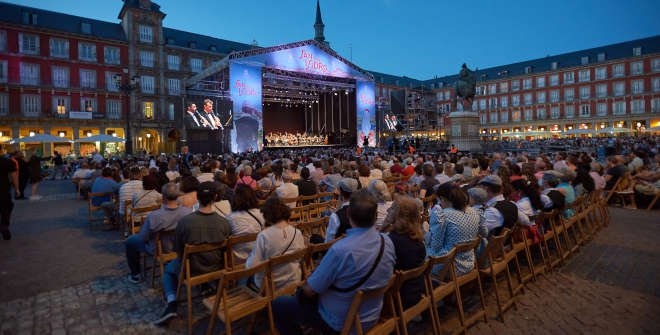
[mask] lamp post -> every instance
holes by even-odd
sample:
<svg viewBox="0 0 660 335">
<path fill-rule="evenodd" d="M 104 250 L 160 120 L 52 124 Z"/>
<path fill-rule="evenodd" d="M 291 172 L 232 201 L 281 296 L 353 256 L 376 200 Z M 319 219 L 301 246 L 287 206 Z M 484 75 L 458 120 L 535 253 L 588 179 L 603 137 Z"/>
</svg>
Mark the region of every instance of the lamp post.
<svg viewBox="0 0 660 335">
<path fill-rule="evenodd" d="M 127 105 L 125 123 L 126 121 L 125 146 L 125 151 L 127 155 L 132 154 L 133 150 L 132 146 L 131 127 L 130 123 L 131 111 L 131 104 L 130 99 L 131 95 L 139 86 L 139 76 L 136 75 L 132 77 L 128 78 L 128 69 L 124 69 L 123 72 L 124 75 L 120 74 L 115 74 L 113 77 L 116 87 L 127 96 Z M 126 78 L 123 76 L 126 75 Z"/>
</svg>

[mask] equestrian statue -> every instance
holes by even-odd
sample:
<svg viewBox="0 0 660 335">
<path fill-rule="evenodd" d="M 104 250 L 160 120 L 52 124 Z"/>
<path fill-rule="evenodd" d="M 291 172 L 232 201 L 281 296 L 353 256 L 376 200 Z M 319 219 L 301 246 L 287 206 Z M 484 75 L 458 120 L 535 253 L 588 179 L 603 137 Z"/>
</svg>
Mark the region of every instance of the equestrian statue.
<svg viewBox="0 0 660 335">
<path fill-rule="evenodd" d="M 452 104 L 452 110 L 456 111 L 458 97 L 462 98 L 461 99 L 461 104 L 462 110 L 471 110 L 473 101 L 475 95 L 476 81 L 476 76 L 475 71 L 470 70 L 464 62 L 458 76 L 458 81 L 454 85 L 455 93 Z"/>
</svg>

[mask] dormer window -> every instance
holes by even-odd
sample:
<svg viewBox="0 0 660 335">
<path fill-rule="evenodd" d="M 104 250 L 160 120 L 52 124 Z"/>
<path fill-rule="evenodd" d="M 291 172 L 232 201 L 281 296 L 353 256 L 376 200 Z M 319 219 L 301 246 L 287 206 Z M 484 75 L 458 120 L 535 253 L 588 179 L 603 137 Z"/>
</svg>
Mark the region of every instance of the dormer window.
<svg viewBox="0 0 660 335">
<path fill-rule="evenodd" d="M 641 56 L 642 54 L 642 48 L 640 47 L 636 47 L 634 48 L 633 49 L 633 56 Z"/>
<path fill-rule="evenodd" d="M 587 65 L 589 62 L 589 58 L 588 56 L 584 56 L 582 57 L 581 58 L 581 65 Z"/>
<path fill-rule="evenodd" d="M 194 48 L 192 49 L 196 48 L 196 42 L 192 41 L 188 43 L 188 47 L 190 48 Z"/>
<path fill-rule="evenodd" d="M 209 45 L 209 50 L 214 52 L 217 51 L 217 47 L 215 45 L 211 45 L 210 47 Z"/>
<path fill-rule="evenodd" d="M 606 54 L 604 53 L 599 53 L 597 56 L 597 60 L 600 62 L 605 61 L 606 59 Z"/>
<path fill-rule="evenodd" d="M 88 35 L 92 33 L 92 28 L 91 23 L 87 22 L 82 22 L 81 25 L 81 33 L 85 34 L 89 34 Z"/>
<path fill-rule="evenodd" d="M 37 23 L 37 15 L 36 13 L 24 11 L 23 13 L 22 11 L 22 23 L 28 25 L 36 25 Z"/>
</svg>

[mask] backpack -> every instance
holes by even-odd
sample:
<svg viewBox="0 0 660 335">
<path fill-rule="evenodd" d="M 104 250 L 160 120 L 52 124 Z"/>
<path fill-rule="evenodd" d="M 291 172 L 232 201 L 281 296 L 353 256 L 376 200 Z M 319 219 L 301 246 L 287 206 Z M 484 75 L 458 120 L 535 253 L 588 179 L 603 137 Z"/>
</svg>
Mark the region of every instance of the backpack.
<svg viewBox="0 0 660 335">
<path fill-rule="evenodd" d="M 500 235 L 502 228 L 507 228 L 512 229 L 515 224 L 518 220 L 518 210 L 517 206 L 513 202 L 506 200 L 501 200 L 491 207 L 493 207 L 496 209 L 502 214 L 503 218 L 503 226 L 495 228 L 492 232 L 492 235 Z"/>
<path fill-rule="evenodd" d="M 553 189 L 548 192 L 547 195 L 551 200 L 553 204 L 552 209 L 563 209 L 565 205 L 565 196 L 562 192 Z"/>
</svg>

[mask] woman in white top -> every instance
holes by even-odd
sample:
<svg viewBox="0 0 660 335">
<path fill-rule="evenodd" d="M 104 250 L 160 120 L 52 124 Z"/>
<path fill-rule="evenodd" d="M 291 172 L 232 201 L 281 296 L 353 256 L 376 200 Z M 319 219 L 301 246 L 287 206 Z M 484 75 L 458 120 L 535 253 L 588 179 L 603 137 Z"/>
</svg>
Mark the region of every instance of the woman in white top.
<svg viewBox="0 0 660 335">
<path fill-rule="evenodd" d="M 301 231 L 288 223 L 291 214 L 288 206 L 284 204 L 276 197 L 269 197 L 261 209 L 266 220 L 266 224 L 267 228 L 260 232 L 258 236 L 254 247 L 247 260 L 246 265 L 248 268 L 274 257 L 297 251 L 306 247 L 305 240 Z M 272 270 L 274 289 L 279 289 L 292 282 L 299 281 L 302 273 L 299 262 L 290 262 L 292 263 L 282 264 Z M 259 273 L 254 275 L 254 282 L 257 287 L 261 288 L 264 273 Z"/>
<path fill-rule="evenodd" d="M 227 218 L 232 212 L 232 208 L 230 202 L 227 198 L 227 186 L 221 183 L 216 181 L 216 184 L 218 184 L 215 201 L 213 205 L 213 210 L 218 214 L 224 218 Z"/>
<path fill-rule="evenodd" d="M 264 216 L 258 207 L 258 202 L 255 191 L 249 186 L 245 184 L 237 184 L 234 196 L 231 202 L 232 213 L 227 216 L 229 222 L 231 227 L 231 235 L 242 235 L 262 232 L 265 222 Z M 233 249 L 234 255 L 234 264 L 240 264 L 244 263 L 253 247 L 253 242 L 239 244 Z"/>
</svg>

